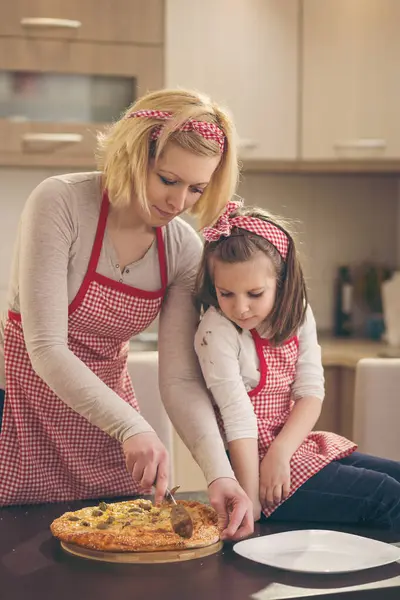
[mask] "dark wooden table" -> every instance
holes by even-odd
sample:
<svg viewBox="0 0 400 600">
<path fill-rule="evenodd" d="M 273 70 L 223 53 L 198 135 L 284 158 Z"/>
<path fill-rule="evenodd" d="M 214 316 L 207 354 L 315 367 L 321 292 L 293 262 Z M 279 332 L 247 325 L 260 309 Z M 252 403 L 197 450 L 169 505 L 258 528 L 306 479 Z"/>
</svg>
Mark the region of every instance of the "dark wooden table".
<svg viewBox="0 0 400 600">
<path fill-rule="evenodd" d="M 228 544 L 216 555 L 180 563 L 148 565 L 118 565 L 79 559 L 64 553 L 57 540 L 53 539 L 49 530 L 51 521 L 67 510 L 74 510 L 96 502 L 87 502 L 4 508 L 0 510 L 0 596 L 1 600 L 129 600 L 137 599 L 144 600 L 244 600 L 274 582 L 297 587 L 303 599 L 305 589 L 320 588 L 331 590 L 328 596 L 315 596 L 319 598 L 356 600 L 360 598 L 382 600 L 400 599 L 400 565 L 396 563 L 371 570 L 345 575 L 311 575 L 291 573 L 258 564 L 236 555 Z M 390 579 L 399 576 L 396 588 L 339 593 L 331 593 L 334 589 Z M 257 524 L 255 535 L 264 535 L 290 529 L 313 528 L 314 524 L 264 524 Z M 362 529 L 347 529 L 342 530 L 390 542 L 398 541 L 399 537 L 387 533 Z"/>
</svg>

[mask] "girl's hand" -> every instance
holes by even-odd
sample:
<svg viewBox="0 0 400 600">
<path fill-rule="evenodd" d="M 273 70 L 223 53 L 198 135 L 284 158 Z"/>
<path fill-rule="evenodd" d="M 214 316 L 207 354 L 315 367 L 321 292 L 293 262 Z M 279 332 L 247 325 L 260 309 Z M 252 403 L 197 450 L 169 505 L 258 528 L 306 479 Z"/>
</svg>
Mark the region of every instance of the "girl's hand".
<svg viewBox="0 0 400 600">
<path fill-rule="evenodd" d="M 290 489 L 290 457 L 280 448 L 272 444 L 268 450 L 260 465 L 260 485 L 259 487 L 260 501 L 263 508 L 271 507 L 278 504 L 289 496 Z"/>
</svg>

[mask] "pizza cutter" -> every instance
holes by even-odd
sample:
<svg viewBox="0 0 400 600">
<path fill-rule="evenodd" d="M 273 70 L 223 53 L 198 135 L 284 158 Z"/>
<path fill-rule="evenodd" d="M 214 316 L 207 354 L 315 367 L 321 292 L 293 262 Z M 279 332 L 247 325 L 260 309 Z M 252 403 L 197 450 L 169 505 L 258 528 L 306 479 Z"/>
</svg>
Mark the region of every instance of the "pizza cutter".
<svg viewBox="0 0 400 600">
<path fill-rule="evenodd" d="M 165 499 L 169 502 L 173 504 L 171 511 L 170 521 L 174 532 L 182 537 L 186 538 L 190 538 L 193 533 L 193 522 L 191 517 L 187 509 L 182 505 L 177 503 L 174 497 L 174 494 L 180 486 L 175 486 L 172 490 L 166 489 Z"/>
</svg>

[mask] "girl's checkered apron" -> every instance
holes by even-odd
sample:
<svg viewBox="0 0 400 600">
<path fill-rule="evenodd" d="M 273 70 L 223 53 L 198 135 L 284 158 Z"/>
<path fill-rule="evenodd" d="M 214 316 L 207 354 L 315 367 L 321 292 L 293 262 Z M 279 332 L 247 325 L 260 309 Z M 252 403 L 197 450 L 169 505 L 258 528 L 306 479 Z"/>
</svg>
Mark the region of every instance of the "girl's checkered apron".
<svg viewBox="0 0 400 600">
<path fill-rule="evenodd" d="M 298 338 L 294 337 L 282 345 L 277 347 L 273 346 L 266 340 L 260 337 L 254 329 L 252 335 L 255 343 L 260 366 L 260 380 L 258 386 L 248 393 L 253 404 L 258 424 L 258 444 L 260 461 L 264 457 L 270 445 L 282 429 L 288 418 L 294 403 L 292 398 L 291 387 L 295 379 L 298 356 Z M 291 469 L 291 477 L 290 496 L 294 493 L 301 485 L 332 461 L 348 455 L 357 448 L 355 444 L 336 434 L 316 431 L 312 431 L 292 457 L 290 465 Z M 263 510 L 266 516 L 270 515 L 279 505 Z"/>
<path fill-rule="evenodd" d="M 80 499 L 134 494 L 139 489 L 127 471 L 120 443 L 90 423 L 60 400 L 33 370 L 25 345 L 20 314 L 10 312 L 5 328 L 4 347 L 5 358 L 6 392 L 0 443 L 0 505 L 65 501 Z M 164 244 L 161 229 L 156 230 L 162 288 L 154 292 L 140 290 L 104 277 L 96 272 L 103 241 L 109 205 L 107 195 L 104 193 L 95 240 L 86 276 L 76 297 L 69 307 L 68 330 L 68 348 L 98 377 L 136 410 L 139 410 L 127 368 L 128 340 L 149 326 L 159 312 L 167 284 L 167 272 Z"/>
</svg>

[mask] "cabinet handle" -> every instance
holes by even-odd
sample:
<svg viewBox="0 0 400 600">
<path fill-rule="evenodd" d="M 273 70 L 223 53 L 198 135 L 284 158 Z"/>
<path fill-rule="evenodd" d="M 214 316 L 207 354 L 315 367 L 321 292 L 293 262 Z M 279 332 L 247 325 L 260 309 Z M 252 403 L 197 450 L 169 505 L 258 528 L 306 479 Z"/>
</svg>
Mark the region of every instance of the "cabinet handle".
<svg viewBox="0 0 400 600">
<path fill-rule="evenodd" d="M 239 149 L 253 149 L 257 147 L 258 146 L 257 142 L 251 139 L 247 139 L 241 138 L 243 139 L 239 139 L 238 144 Z"/>
<path fill-rule="evenodd" d="M 81 27 L 82 23 L 77 20 L 64 19 L 56 18 L 33 18 L 22 18 L 20 23 L 24 27 L 41 27 L 64 28 L 77 29 Z"/>
<path fill-rule="evenodd" d="M 32 142 L 39 142 L 62 143 L 80 143 L 84 137 L 80 134 L 72 133 L 27 133 L 22 135 L 22 141 L 27 143 Z"/>
<path fill-rule="evenodd" d="M 385 139 L 363 138 L 354 140 L 340 141 L 334 143 L 334 147 L 338 149 L 385 149 L 387 145 Z"/>
</svg>

